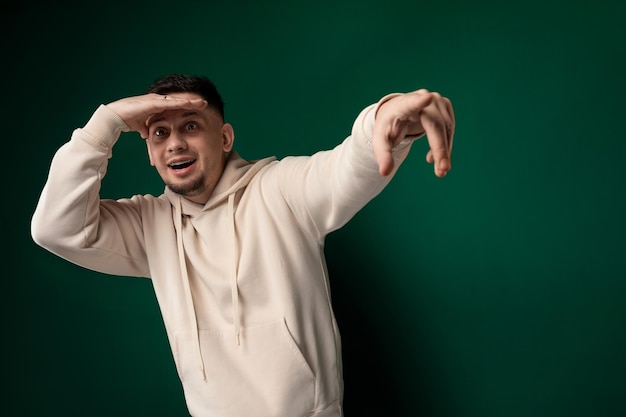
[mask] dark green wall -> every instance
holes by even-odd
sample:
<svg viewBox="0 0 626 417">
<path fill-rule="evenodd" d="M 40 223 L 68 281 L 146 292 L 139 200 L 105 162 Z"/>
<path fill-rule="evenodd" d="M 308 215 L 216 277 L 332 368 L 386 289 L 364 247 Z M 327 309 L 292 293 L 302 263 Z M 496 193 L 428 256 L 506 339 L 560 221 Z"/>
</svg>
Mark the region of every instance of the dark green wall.
<svg viewBox="0 0 626 417">
<path fill-rule="evenodd" d="M 2 6 L 2 141 L 4 266 L 2 295 L 4 383 L 1 414 L 11 416 L 183 416 L 187 413 L 149 280 L 105 276 L 75 267 L 32 244 L 28 226 L 53 153 L 100 103 L 139 93 L 156 77 L 171 72 L 205 73 L 218 83 L 227 103 L 227 117 L 235 125 L 237 150 L 246 158 L 309 153 L 334 146 L 347 135 L 359 110 L 387 93 L 429 88 L 452 98 L 458 123 L 452 171 L 445 179 L 437 179 L 424 161 L 426 141 L 418 142 L 391 185 L 344 228 L 328 237 L 327 254 L 333 281 L 333 298 L 344 342 L 347 416 L 515 417 L 520 416 L 626 416 L 626 302 L 626 222 L 624 105 L 626 64 L 625 2 L 600 0 L 594 2 L 550 1 L 446 1 L 276 2 L 272 3 L 189 1 L 139 3 L 126 0 L 75 6 L 13 2 Z M 107 198 L 162 191 L 160 179 L 148 164 L 144 146 L 136 135 L 128 135 L 117 145 L 102 192 Z"/>
</svg>

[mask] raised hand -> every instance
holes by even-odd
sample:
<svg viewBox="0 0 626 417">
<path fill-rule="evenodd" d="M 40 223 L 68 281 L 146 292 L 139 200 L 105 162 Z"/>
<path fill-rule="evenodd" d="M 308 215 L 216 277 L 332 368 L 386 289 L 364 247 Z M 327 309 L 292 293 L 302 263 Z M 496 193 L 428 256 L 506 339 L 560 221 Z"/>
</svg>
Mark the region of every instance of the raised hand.
<svg viewBox="0 0 626 417">
<path fill-rule="evenodd" d="M 207 107 L 207 102 L 201 98 L 194 99 L 184 98 L 176 96 L 162 95 L 151 93 L 143 95 L 125 98 L 107 104 L 107 107 L 119 115 L 128 126 L 130 131 L 138 131 L 143 139 L 148 138 L 148 129 L 146 122 L 151 115 L 157 114 L 167 110 L 184 109 L 195 109 Z"/>
</svg>

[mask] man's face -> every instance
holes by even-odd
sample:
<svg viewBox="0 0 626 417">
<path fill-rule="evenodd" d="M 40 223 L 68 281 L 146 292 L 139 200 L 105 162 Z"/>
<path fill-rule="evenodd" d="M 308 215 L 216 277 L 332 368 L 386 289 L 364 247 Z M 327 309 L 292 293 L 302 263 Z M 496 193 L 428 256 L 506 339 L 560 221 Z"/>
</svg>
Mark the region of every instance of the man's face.
<svg viewBox="0 0 626 417">
<path fill-rule="evenodd" d="M 234 137 L 232 126 L 223 122 L 218 112 L 209 107 L 196 110 L 180 109 L 166 111 L 152 116 L 148 119 L 149 135 L 146 141 L 151 165 L 155 166 L 162 179 L 171 190 L 197 203 L 204 204 L 210 197 L 223 171 L 225 164 L 225 153 L 232 149 Z M 185 98 L 200 98 L 196 93 L 174 93 L 167 96 Z"/>
</svg>

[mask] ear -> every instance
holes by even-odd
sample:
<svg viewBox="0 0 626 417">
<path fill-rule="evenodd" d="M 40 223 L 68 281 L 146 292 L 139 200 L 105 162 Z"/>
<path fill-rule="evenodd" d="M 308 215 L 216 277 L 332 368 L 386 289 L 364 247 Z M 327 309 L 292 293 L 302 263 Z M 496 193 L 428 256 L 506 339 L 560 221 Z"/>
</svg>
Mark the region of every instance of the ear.
<svg viewBox="0 0 626 417">
<path fill-rule="evenodd" d="M 234 129 L 230 123 L 225 123 L 222 127 L 222 144 L 224 152 L 229 152 L 232 150 L 234 143 Z"/>
<path fill-rule="evenodd" d="M 145 141 L 147 147 L 147 151 L 149 159 L 150 165 L 154 167 L 155 165 L 152 158 L 151 149 L 151 145 L 149 140 L 147 138 Z"/>
</svg>

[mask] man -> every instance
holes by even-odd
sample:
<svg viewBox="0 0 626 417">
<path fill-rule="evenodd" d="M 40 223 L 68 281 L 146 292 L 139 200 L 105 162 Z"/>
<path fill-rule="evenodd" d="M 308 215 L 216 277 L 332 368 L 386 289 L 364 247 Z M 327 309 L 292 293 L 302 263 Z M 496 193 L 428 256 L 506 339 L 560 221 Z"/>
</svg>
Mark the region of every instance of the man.
<svg viewBox="0 0 626 417">
<path fill-rule="evenodd" d="M 339 332 L 333 314 L 323 250 L 325 235 L 340 227 L 383 189 L 407 154 L 412 141 L 426 133 L 430 147 L 426 160 L 434 164 L 435 175 L 442 177 L 448 173 L 455 123 L 450 100 L 425 90 L 387 96 L 359 113 L 350 136 L 334 149 L 305 157 L 268 158 L 253 162 L 244 161 L 233 149 L 234 128 L 224 121 L 224 104 L 215 86 L 205 77 L 174 74 L 156 80 L 145 95 L 125 98 L 99 107 L 84 127 L 74 131 L 72 138 L 57 151 L 32 221 L 32 238 L 46 249 L 83 267 L 109 274 L 151 277 L 189 410 L 193 416 L 289 417 L 310 416 L 341 416 L 343 386 Z M 100 200 L 98 193 L 114 144 L 125 131 L 137 131 L 146 141 L 149 158 L 166 185 L 163 196 L 136 195 L 128 199 Z"/>
</svg>

